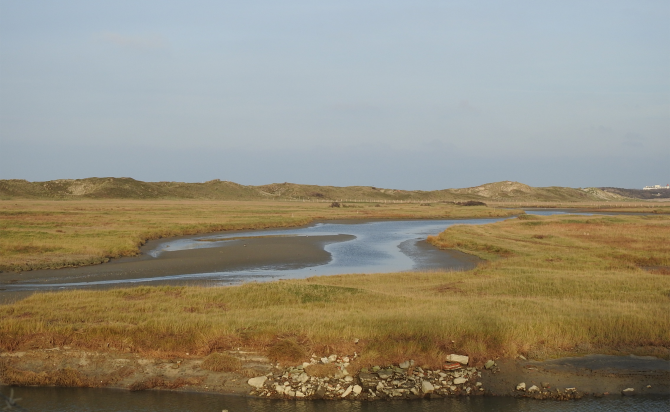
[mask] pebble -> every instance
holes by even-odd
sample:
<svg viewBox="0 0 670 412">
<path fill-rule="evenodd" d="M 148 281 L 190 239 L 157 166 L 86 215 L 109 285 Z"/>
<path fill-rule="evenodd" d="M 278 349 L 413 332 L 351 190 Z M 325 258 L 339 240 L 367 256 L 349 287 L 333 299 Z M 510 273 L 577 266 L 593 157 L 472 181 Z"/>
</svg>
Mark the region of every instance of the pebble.
<svg viewBox="0 0 670 412">
<path fill-rule="evenodd" d="M 429 394 L 434 392 L 435 388 L 433 384 L 426 380 L 423 380 L 421 385 L 421 391 L 425 394 Z"/>
<path fill-rule="evenodd" d="M 469 361 L 469 357 L 464 355 L 451 354 L 447 356 L 446 361 L 451 362 L 455 362 L 459 363 L 463 365 L 467 365 Z"/>
<path fill-rule="evenodd" d="M 349 395 L 352 391 L 353 390 L 353 386 L 349 386 L 340 397 L 344 398 Z"/>
<path fill-rule="evenodd" d="M 260 376 L 258 377 L 250 378 L 247 383 L 251 386 L 255 387 L 256 388 L 262 388 L 267 378 L 266 376 Z"/>
</svg>

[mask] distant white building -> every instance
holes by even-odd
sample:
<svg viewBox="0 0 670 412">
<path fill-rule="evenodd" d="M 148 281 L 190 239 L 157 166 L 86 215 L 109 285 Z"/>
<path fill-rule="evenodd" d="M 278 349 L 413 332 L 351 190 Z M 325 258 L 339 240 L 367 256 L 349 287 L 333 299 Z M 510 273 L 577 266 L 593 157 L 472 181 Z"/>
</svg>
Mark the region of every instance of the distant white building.
<svg viewBox="0 0 670 412">
<path fill-rule="evenodd" d="M 665 185 L 667 186 L 656 185 L 652 186 L 646 186 L 642 189 L 645 190 L 651 190 L 666 189 L 670 190 L 670 184 Z"/>
</svg>

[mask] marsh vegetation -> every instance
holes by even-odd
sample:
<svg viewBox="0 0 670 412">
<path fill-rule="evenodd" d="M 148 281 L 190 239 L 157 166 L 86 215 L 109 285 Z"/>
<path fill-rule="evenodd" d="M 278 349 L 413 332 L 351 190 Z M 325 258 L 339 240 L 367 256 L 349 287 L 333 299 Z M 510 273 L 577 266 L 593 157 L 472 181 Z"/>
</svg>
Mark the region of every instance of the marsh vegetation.
<svg viewBox="0 0 670 412">
<path fill-rule="evenodd" d="M 448 353 L 468 353 L 476 362 L 495 357 L 511 357 L 521 354 L 537 358 L 583 353 L 630 353 L 668 358 L 670 343 L 670 278 L 665 270 L 670 266 L 670 216 L 562 216 L 525 216 L 483 226 L 456 225 L 429 240 L 439 247 L 454 248 L 486 258 L 489 262 L 467 272 L 416 272 L 338 275 L 227 287 L 143 287 L 102 291 L 79 290 L 36 294 L 19 302 L 0 307 L 0 349 L 8 351 L 66 346 L 97 351 L 128 351 L 156 357 L 208 355 L 240 347 L 259 351 L 288 362 L 301 362 L 295 354 L 359 353 L 358 365 L 397 363 L 410 357 L 425 365 L 439 365 Z M 298 209 L 291 205 L 279 215 L 295 214 L 297 219 L 323 218 L 324 209 Z M 88 210 L 89 215 L 104 220 L 102 212 Z M 436 213 L 417 204 L 415 212 Z M 216 214 L 216 207 L 211 206 L 201 213 Z M 411 213 L 406 209 L 398 209 L 389 214 Z M 258 214 L 242 215 L 248 219 L 260 219 Z M 385 208 L 368 209 L 372 213 Z"/>
</svg>

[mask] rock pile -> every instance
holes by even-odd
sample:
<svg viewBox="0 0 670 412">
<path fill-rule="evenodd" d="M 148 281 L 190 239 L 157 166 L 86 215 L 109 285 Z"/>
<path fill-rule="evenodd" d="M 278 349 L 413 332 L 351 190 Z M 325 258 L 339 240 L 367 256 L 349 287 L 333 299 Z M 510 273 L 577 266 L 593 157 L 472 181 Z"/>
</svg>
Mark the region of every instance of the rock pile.
<svg viewBox="0 0 670 412">
<path fill-rule="evenodd" d="M 311 360 L 300 366 L 281 369 L 273 373 L 249 379 L 249 384 L 255 388 L 251 391 L 251 395 L 273 398 L 334 399 L 374 400 L 385 399 L 409 399 L 425 397 L 441 397 L 463 395 L 480 395 L 484 393 L 484 389 L 478 380 L 482 374 L 475 368 L 466 366 L 468 362 L 467 357 L 451 358 L 452 363 L 447 363 L 443 369 L 436 370 L 424 369 L 414 365 L 414 361 L 408 360 L 397 365 L 377 366 L 362 369 L 354 377 L 346 371 L 353 357 L 333 355 L 319 359 L 313 356 Z M 334 364 L 337 372 L 327 377 L 309 376 L 310 365 L 327 365 Z"/>
</svg>

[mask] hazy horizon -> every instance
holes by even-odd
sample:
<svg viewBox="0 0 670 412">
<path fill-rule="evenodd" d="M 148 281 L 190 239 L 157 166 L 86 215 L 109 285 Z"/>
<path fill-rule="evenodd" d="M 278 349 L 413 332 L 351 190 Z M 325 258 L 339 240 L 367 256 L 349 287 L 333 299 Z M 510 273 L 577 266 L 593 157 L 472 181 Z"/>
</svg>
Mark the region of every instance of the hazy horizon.
<svg viewBox="0 0 670 412">
<path fill-rule="evenodd" d="M 249 185 L 283 182 L 339 186 L 370 186 L 415 190 L 469 187 L 507 179 L 537 186 L 640 188 L 670 182 L 670 2 L 660 1 L 571 1 L 553 2 L 427 1 L 311 2 L 292 0 L 278 4 L 269 1 L 164 3 L 155 0 L 94 3 L 80 0 L 15 2 L 0 0 L 0 179 L 17 178 L 38 181 L 99 176 L 131 177 L 138 180 L 195 182 L 219 179 Z"/>
</svg>

